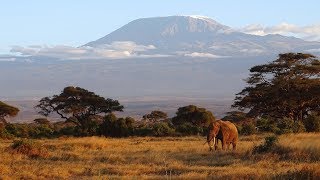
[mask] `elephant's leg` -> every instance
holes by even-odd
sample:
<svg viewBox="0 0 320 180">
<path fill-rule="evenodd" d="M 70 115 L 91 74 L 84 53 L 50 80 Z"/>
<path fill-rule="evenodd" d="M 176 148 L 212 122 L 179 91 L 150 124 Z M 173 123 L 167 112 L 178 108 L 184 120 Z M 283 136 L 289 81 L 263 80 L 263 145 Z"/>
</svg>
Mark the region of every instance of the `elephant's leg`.
<svg viewBox="0 0 320 180">
<path fill-rule="evenodd" d="M 224 140 L 222 140 L 222 150 L 225 150 L 226 145 L 226 141 Z"/>
<path fill-rule="evenodd" d="M 228 142 L 227 145 L 227 150 L 231 149 L 230 148 L 230 144 L 232 143 Z"/>
<path fill-rule="evenodd" d="M 216 151 L 218 148 L 218 139 L 216 139 L 216 142 L 214 146 Z"/>
<path fill-rule="evenodd" d="M 236 150 L 236 142 L 232 142 L 233 148 L 233 150 Z"/>
</svg>

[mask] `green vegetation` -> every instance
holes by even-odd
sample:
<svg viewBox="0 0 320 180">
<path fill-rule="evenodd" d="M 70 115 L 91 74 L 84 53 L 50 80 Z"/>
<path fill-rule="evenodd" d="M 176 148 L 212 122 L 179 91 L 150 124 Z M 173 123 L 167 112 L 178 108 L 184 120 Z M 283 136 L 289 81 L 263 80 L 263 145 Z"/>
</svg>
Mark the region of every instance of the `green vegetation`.
<svg viewBox="0 0 320 180">
<path fill-rule="evenodd" d="M 74 123 L 77 127 L 78 134 L 83 136 L 88 135 L 92 135 L 92 131 L 96 131 L 95 130 L 97 123 L 94 118 L 102 114 L 106 114 L 111 113 L 115 111 L 123 111 L 123 106 L 116 100 L 110 99 L 106 99 L 94 93 L 82 88 L 78 87 L 74 87 L 70 86 L 63 89 L 61 94 L 50 97 L 45 97 L 41 99 L 39 105 L 36 106 L 36 108 L 40 109 L 39 113 L 45 116 L 47 116 L 52 113 L 57 113 L 61 118 L 66 120 L 66 121 Z"/>
<path fill-rule="evenodd" d="M 309 116 L 310 112 L 319 112 L 320 108 L 319 104 L 320 100 L 320 61 L 314 56 L 309 54 L 295 53 L 289 53 L 285 54 L 280 54 L 278 59 L 268 64 L 255 66 L 250 69 L 251 75 L 246 81 L 249 86 L 245 88 L 239 93 L 238 93 L 233 106 L 242 109 L 249 109 L 249 116 L 267 116 L 279 119 L 288 118 L 297 121 L 301 121 L 301 122 Z"/>
<path fill-rule="evenodd" d="M 148 120 L 154 122 L 156 122 L 160 120 L 166 120 L 168 117 L 168 115 L 164 112 L 158 110 L 154 110 L 156 111 L 153 111 L 149 114 L 147 114 L 143 116 L 143 120 Z"/>
<path fill-rule="evenodd" d="M 78 87 L 69 86 L 64 88 L 60 94 L 42 98 L 36 107 L 41 115 L 48 116 L 55 113 L 66 121 L 52 123 L 46 118 L 39 118 L 34 120 L 34 123 L 26 124 L 11 124 L 6 122 L 5 118 L 9 116 L 15 116 L 19 112 L 18 108 L 6 104 L 0 101 L 0 137 L 9 139 L 14 137 L 27 138 L 51 138 L 65 136 L 94 136 L 117 137 L 140 136 L 177 136 L 204 135 L 208 130 L 208 125 L 215 120 L 214 114 L 204 108 L 191 105 L 178 108 L 175 117 L 169 118 L 166 112 L 155 110 L 143 116 L 141 121 L 137 121 L 130 117 L 117 117 L 113 113 L 119 111 L 123 111 L 123 107 L 117 100 L 107 99 L 85 89 Z M 294 53 L 288 53 L 286 54 L 280 54 L 278 59 L 268 64 L 259 65 L 255 66 L 250 69 L 250 77 L 246 80 L 248 87 L 244 88 L 236 97 L 233 106 L 238 108 L 242 111 L 232 111 L 227 113 L 223 120 L 227 120 L 236 124 L 238 131 L 241 135 L 250 135 L 259 132 L 271 132 L 277 134 L 309 132 L 320 132 L 320 61 L 314 56 L 310 54 Z"/>
<path fill-rule="evenodd" d="M 15 107 L 9 105 L 5 103 L 0 101 L 0 124 L 1 122 L 3 123 L 7 123 L 5 119 L 8 116 L 12 117 L 17 115 L 19 111 L 19 109 Z"/>
</svg>

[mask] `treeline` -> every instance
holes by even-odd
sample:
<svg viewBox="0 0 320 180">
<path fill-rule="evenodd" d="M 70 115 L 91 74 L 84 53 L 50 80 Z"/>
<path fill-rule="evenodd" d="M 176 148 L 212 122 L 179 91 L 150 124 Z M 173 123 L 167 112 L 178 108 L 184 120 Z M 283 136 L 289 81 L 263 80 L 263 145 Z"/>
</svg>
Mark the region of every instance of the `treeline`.
<svg viewBox="0 0 320 180">
<path fill-rule="evenodd" d="M 269 116 L 265 116 L 254 118 L 251 117 L 246 113 L 239 111 L 231 111 L 233 112 L 228 112 L 226 116 L 221 119 L 226 120 L 230 120 L 235 123 L 240 134 L 245 135 L 249 135 L 257 133 L 265 132 L 269 132 L 277 134 L 295 133 L 310 132 L 320 132 L 320 115 L 313 113 L 306 118 L 302 121 L 295 121 L 289 118 L 274 118 Z"/>
<path fill-rule="evenodd" d="M 26 138 L 50 138 L 62 136 L 96 136 L 117 137 L 140 136 L 156 136 L 160 137 L 165 136 L 178 136 L 201 135 L 205 135 L 208 123 L 212 122 L 215 118 L 211 112 L 193 105 L 189 105 L 178 109 L 176 116 L 172 118 L 168 118 L 166 113 L 157 110 L 143 116 L 143 119 L 137 120 L 131 117 L 119 118 L 114 113 L 110 113 L 104 116 L 97 115 L 90 118 L 90 122 L 85 129 L 72 122 L 64 121 L 52 123 L 45 118 L 35 119 L 33 123 L 22 123 L 24 124 L 16 123 L 1 123 L 0 130 L 0 137 L 5 138 L 19 137 Z"/>
<path fill-rule="evenodd" d="M 0 138 L 6 138 L 8 139 L 16 137 L 25 138 L 55 138 L 63 136 L 94 136 L 117 137 L 142 136 L 154 136 L 158 137 L 171 136 L 183 136 L 198 135 L 202 136 L 207 134 L 207 124 L 215 119 L 211 112 L 193 105 L 188 105 L 190 106 L 180 107 L 174 118 L 167 118 L 167 114 L 161 111 L 153 111 L 149 114 L 145 115 L 142 120 L 136 120 L 131 117 L 120 118 L 112 113 L 105 116 L 95 116 L 88 131 L 84 132 L 77 126 L 74 123 L 62 121 L 53 123 L 44 118 L 35 119 L 33 123 L 0 123 Z M 256 119 L 248 118 L 246 113 L 238 111 L 233 111 L 228 113 L 223 119 L 235 123 L 240 134 L 245 135 L 249 135 L 257 133 L 270 132 L 278 134 L 308 132 L 320 132 L 320 116 L 315 114 L 309 117 L 303 122 L 295 122 L 289 119 L 273 119 L 270 117 L 265 117 Z M 198 117 L 198 121 L 184 121 L 189 118 L 195 120 L 196 115 Z M 209 117 L 203 121 L 203 117 Z"/>
<path fill-rule="evenodd" d="M 169 119 L 165 112 L 159 111 L 154 111 L 143 116 L 143 120 L 136 120 L 130 117 L 122 118 L 116 117 L 113 113 L 123 111 L 124 107 L 116 100 L 102 97 L 83 88 L 70 86 L 63 89 L 60 94 L 42 98 L 36 108 L 40 114 L 46 117 L 52 114 L 59 115 L 63 122 L 51 123 L 45 119 L 37 119 L 33 124 L 10 124 L 6 122 L 5 118 L 9 116 L 15 116 L 20 110 L 0 101 L 0 137 L 7 137 L 13 136 L 20 137 L 54 137 L 66 135 L 79 136 L 85 136 L 102 135 L 108 137 L 145 136 L 172 136 L 195 135 L 203 135 L 207 131 L 206 126 L 215 120 L 213 113 L 205 109 L 192 105 L 181 107 L 177 110 L 175 117 Z M 250 134 L 258 132 L 273 132 L 278 134 L 296 132 L 320 132 L 320 60 L 316 57 L 310 54 L 296 53 L 279 54 L 279 58 L 267 64 L 254 66 L 250 70 L 250 77 L 246 79 L 247 87 L 237 94 L 232 107 L 240 110 L 227 113 L 223 120 L 228 120 L 236 123 L 240 134 Z"/>
</svg>

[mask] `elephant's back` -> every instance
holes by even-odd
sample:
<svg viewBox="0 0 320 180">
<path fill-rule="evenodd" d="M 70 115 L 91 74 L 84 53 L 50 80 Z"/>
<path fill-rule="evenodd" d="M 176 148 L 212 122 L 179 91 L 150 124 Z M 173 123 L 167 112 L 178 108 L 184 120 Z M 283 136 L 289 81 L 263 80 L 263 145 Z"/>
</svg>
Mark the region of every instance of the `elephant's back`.
<svg viewBox="0 0 320 180">
<path fill-rule="evenodd" d="M 225 121 L 225 123 L 228 127 L 230 131 L 229 132 L 229 140 L 232 141 L 238 141 L 238 132 L 237 128 L 234 123 L 233 123 L 229 121 Z"/>
</svg>

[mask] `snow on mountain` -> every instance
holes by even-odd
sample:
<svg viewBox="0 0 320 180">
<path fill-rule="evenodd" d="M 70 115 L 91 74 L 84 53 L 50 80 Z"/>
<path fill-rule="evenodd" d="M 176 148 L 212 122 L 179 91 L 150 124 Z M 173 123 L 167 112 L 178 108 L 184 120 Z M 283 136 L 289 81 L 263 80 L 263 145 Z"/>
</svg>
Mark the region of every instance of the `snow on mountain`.
<svg viewBox="0 0 320 180">
<path fill-rule="evenodd" d="M 143 18 L 135 20 L 129 23 L 109 34 L 97 40 L 88 43 L 83 46 L 95 47 L 96 48 L 105 46 L 113 43 L 114 42 L 133 42 L 140 45 L 151 46 L 156 47 L 143 53 L 148 54 L 182 55 L 181 52 L 186 52 L 186 54 L 199 53 L 213 54 L 217 56 L 255 56 L 280 53 L 290 51 L 301 51 L 311 49 L 316 49 L 320 47 L 320 42 L 309 42 L 301 39 L 279 35 L 272 35 L 260 36 L 247 34 L 233 30 L 232 28 L 222 24 L 208 17 L 195 15 L 191 15 L 189 16 L 173 16 L 163 17 Z"/>
</svg>

